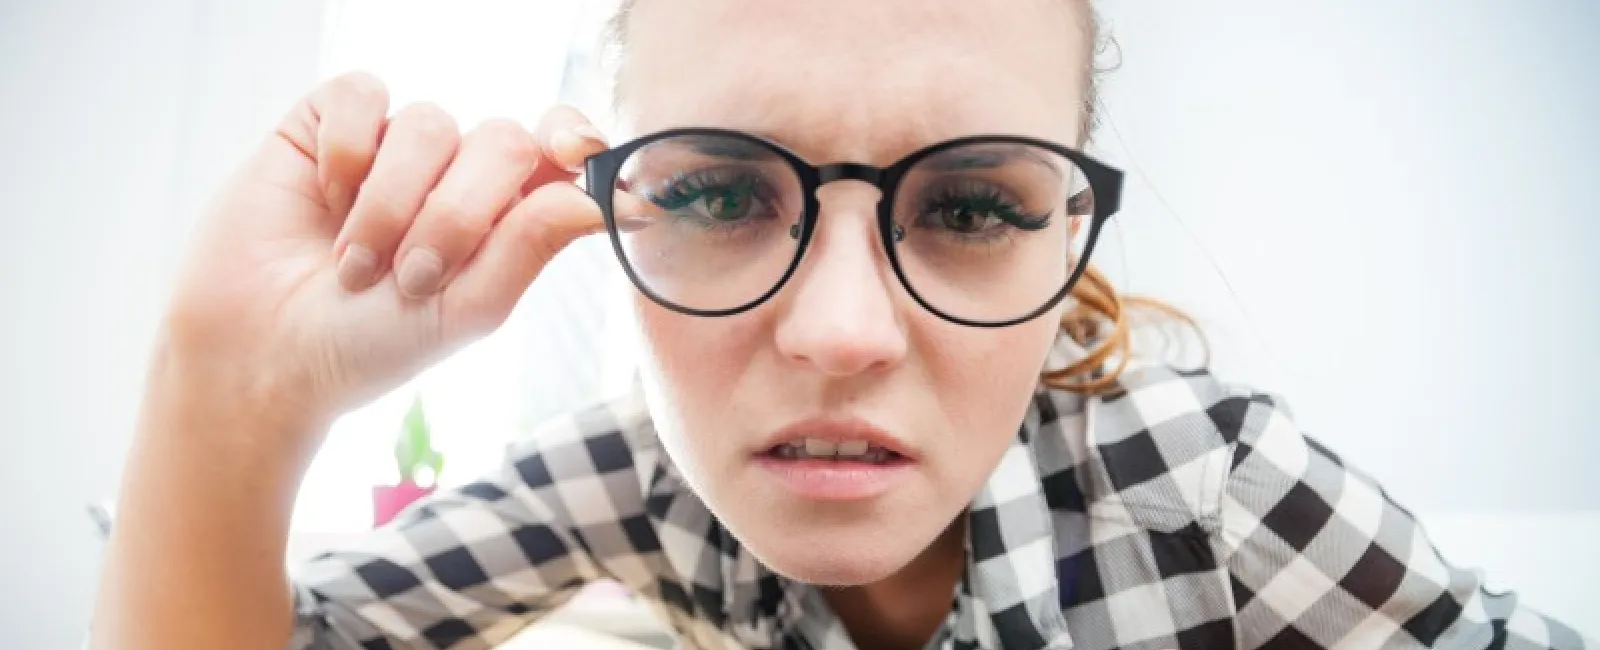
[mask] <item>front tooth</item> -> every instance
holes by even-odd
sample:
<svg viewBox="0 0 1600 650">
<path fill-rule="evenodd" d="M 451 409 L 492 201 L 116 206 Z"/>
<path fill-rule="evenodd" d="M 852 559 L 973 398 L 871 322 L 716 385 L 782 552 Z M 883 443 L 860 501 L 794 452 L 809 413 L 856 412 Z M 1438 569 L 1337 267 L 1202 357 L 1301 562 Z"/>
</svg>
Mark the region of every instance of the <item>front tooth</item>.
<svg viewBox="0 0 1600 650">
<path fill-rule="evenodd" d="M 837 449 L 833 442 L 812 438 L 807 438 L 805 441 L 805 450 L 807 455 L 813 457 L 830 457 L 835 455 Z"/>
<path fill-rule="evenodd" d="M 842 442 L 837 445 L 837 454 L 841 456 L 849 456 L 853 457 L 863 455 L 868 451 L 869 445 L 865 440 L 851 440 Z"/>
</svg>

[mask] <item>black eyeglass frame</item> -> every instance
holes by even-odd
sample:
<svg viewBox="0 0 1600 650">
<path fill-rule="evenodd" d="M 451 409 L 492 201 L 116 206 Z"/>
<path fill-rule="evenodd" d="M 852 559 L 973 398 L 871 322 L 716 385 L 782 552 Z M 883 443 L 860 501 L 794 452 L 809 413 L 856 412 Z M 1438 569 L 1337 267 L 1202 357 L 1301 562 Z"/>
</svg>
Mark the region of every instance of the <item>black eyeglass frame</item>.
<svg viewBox="0 0 1600 650">
<path fill-rule="evenodd" d="M 877 207 L 878 232 L 891 266 L 902 287 L 921 307 L 952 323 L 974 327 L 1004 327 L 1027 322 L 1049 311 L 1068 295 L 1086 268 L 1105 222 L 1119 210 L 1124 173 L 1077 150 L 1050 141 L 1026 136 L 993 134 L 965 136 L 929 145 L 884 168 L 852 162 L 814 165 L 779 144 L 749 133 L 712 127 L 684 127 L 652 133 L 591 156 L 585 159 L 586 191 L 599 206 L 615 253 L 631 283 L 652 301 L 674 312 L 701 317 L 731 316 L 753 309 L 777 294 L 797 270 L 804 257 L 821 213 L 817 194 L 823 184 L 839 180 L 859 180 L 875 187 L 881 192 Z M 1001 321 L 972 320 L 949 314 L 927 301 L 909 281 L 898 258 L 892 210 L 900 183 L 916 163 L 941 151 L 976 144 L 1023 144 L 1045 149 L 1067 158 L 1084 173 L 1094 205 L 1084 254 L 1061 289 L 1041 306 L 1022 316 Z M 625 250 L 613 211 L 616 179 L 628 158 L 641 148 L 664 139 L 698 136 L 738 139 L 768 149 L 789 163 L 800 182 L 804 203 L 796 252 L 782 275 L 766 293 L 734 308 L 709 310 L 686 307 L 660 295 L 636 274 Z"/>
</svg>

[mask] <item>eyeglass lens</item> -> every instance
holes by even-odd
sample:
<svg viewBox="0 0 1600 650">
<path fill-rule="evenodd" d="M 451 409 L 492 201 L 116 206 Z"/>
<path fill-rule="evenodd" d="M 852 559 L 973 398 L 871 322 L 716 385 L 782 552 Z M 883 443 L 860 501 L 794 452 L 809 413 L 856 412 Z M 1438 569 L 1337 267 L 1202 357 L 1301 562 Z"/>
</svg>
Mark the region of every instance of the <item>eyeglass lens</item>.
<svg viewBox="0 0 1600 650">
<path fill-rule="evenodd" d="M 891 247 L 908 289 L 941 312 L 967 320 L 1000 321 L 1027 315 L 1059 293 L 1084 257 L 1094 208 L 1084 173 L 1069 159 L 1049 149 L 1015 142 L 978 142 L 945 149 L 916 160 L 884 200 L 890 201 Z M 613 193 L 612 210 L 624 256 L 635 276 L 659 297 L 690 310 L 715 311 L 736 309 L 769 293 L 798 257 L 806 203 L 802 178 L 787 158 L 757 141 L 722 135 L 692 134 L 659 139 L 633 151 L 620 168 Z"/>
</svg>

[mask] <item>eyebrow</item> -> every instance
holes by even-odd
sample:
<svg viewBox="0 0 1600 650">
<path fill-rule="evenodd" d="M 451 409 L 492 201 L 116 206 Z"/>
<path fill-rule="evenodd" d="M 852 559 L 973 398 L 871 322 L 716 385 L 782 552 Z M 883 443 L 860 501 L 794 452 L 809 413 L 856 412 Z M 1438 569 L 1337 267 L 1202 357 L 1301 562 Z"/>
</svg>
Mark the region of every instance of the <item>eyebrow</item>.
<svg viewBox="0 0 1600 650">
<path fill-rule="evenodd" d="M 959 149 L 936 153 L 923 160 L 919 165 L 926 165 L 936 172 L 951 172 L 994 169 L 1020 161 L 1034 163 L 1058 176 L 1062 173 L 1058 165 L 1036 147 L 1018 143 L 988 143 L 975 150 Z M 712 135 L 693 135 L 685 138 L 687 145 L 695 154 L 741 161 L 756 161 L 771 160 L 777 156 L 775 152 L 755 143 Z M 753 136 L 772 142 L 780 142 L 770 134 L 763 132 L 749 132 Z"/>
<path fill-rule="evenodd" d="M 973 150 L 957 149 L 934 154 L 920 164 L 928 165 L 933 171 L 944 172 L 999 168 L 1007 164 L 1018 161 L 1032 162 L 1059 173 L 1058 166 L 1050 160 L 1037 148 L 1021 144 L 984 144 L 981 149 Z"/>
<path fill-rule="evenodd" d="M 713 136 L 697 135 L 686 138 L 688 146 L 697 154 L 737 160 L 752 161 L 769 160 L 777 155 L 763 146 L 735 139 Z"/>
</svg>

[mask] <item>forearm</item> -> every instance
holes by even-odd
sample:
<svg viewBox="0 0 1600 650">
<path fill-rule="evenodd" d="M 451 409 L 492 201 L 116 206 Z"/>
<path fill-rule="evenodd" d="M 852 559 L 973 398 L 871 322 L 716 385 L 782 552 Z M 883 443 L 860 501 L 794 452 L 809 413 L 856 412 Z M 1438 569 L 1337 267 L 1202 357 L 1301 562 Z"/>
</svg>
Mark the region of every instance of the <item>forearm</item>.
<svg viewBox="0 0 1600 650">
<path fill-rule="evenodd" d="M 247 402 L 213 398 L 221 392 L 159 354 L 151 373 L 134 445 L 130 452 L 93 625 L 93 649 L 104 650 L 195 650 L 218 648 L 282 650 L 291 631 L 291 606 L 284 562 L 288 523 L 299 480 L 316 444 L 318 423 L 284 413 L 269 414 L 241 406 Z"/>
</svg>

